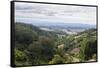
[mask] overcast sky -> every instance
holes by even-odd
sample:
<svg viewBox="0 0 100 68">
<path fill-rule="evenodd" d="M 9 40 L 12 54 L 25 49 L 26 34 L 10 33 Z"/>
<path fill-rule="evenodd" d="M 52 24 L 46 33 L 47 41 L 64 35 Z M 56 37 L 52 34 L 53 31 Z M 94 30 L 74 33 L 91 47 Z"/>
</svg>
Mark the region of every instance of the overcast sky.
<svg viewBox="0 0 100 68">
<path fill-rule="evenodd" d="M 15 5 L 15 20 L 16 22 L 20 22 L 24 21 L 22 22 L 32 23 L 34 20 L 37 21 L 35 20 L 40 21 L 48 21 L 52 23 L 55 22 L 71 23 L 78 23 L 87 24 L 91 24 L 95 25 L 96 23 L 96 7 L 88 7 L 82 6 L 66 5 L 60 5 L 48 4 L 32 3 L 28 3 L 16 2 Z"/>
</svg>

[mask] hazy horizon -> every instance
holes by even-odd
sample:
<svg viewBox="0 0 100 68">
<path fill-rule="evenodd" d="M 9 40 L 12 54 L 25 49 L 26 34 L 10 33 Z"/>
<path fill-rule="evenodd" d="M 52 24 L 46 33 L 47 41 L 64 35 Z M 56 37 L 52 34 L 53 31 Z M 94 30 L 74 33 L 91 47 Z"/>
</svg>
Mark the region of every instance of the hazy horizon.
<svg viewBox="0 0 100 68">
<path fill-rule="evenodd" d="M 77 22 L 75 23 L 71 22 L 65 23 L 67 22 L 59 22 L 61 21 L 57 22 L 49 21 L 45 21 L 41 20 L 40 22 L 40 20 L 36 20 L 32 19 L 33 20 L 29 20 L 25 19 L 27 20 L 19 19 L 15 21 L 19 23 L 34 24 L 42 24 L 40 25 L 45 24 L 80 24 L 87 25 L 96 26 L 96 24 L 81 23 Z"/>
</svg>

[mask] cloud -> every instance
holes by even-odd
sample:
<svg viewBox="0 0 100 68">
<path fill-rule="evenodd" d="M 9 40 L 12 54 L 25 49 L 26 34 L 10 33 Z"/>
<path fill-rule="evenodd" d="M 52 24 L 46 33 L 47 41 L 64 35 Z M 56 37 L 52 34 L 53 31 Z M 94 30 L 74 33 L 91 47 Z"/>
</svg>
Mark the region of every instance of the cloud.
<svg viewBox="0 0 100 68">
<path fill-rule="evenodd" d="M 17 2 L 15 4 L 15 17 L 16 21 L 19 19 L 24 19 L 22 20 L 26 19 L 30 20 L 33 19 L 44 20 L 53 22 L 52 21 L 58 22 L 56 21 L 58 21 L 66 23 L 76 23 L 91 24 L 96 24 L 96 7 L 90 7 L 80 6 L 66 5 L 62 5 L 46 4 L 31 3 L 27 3 Z"/>
</svg>

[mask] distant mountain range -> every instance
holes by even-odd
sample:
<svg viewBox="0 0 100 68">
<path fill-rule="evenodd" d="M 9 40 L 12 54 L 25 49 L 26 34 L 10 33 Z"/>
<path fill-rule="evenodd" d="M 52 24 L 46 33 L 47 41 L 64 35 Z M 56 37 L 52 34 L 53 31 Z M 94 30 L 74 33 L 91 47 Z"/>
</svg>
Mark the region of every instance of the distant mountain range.
<svg viewBox="0 0 100 68">
<path fill-rule="evenodd" d="M 37 22 L 37 24 L 35 21 L 34 23 L 30 23 L 35 27 L 32 27 L 33 31 L 35 28 L 37 32 L 38 31 L 41 32 L 41 30 L 48 32 L 52 32 L 56 33 L 60 34 L 58 33 L 63 34 L 77 34 L 86 30 L 94 28 L 95 30 L 96 26 L 94 25 L 85 24 L 75 23 L 52 23 L 48 22 L 50 23 L 46 22 L 40 22 L 42 23 Z M 21 25 L 21 22 L 20 23 Z M 27 22 L 27 24 L 28 24 L 28 23 Z"/>
<path fill-rule="evenodd" d="M 77 23 L 69 23 L 57 22 L 53 22 L 39 21 L 35 21 L 30 23 L 34 26 L 35 26 L 39 27 L 41 30 L 53 32 L 58 32 L 62 33 L 63 32 L 67 34 L 76 34 L 80 32 L 82 32 L 89 29 L 96 28 L 96 25 L 85 24 Z M 25 22 L 24 21 L 24 23 L 25 23 Z"/>
<path fill-rule="evenodd" d="M 96 28 L 96 25 L 83 24 L 77 23 L 59 23 L 61 22 L 56 23 L 52 22 L 54 23 L 50 22 L 52 23 L 48 22 L 36 22 L 32 23 L 32 24 L 38 27 L 42 30 L 48 31 L 61 32 L 65 32 L 67 34 L 76 34 L 80 32 L 82 32 L 89 29 L 94 28 Z"/>
<path fill-rule="evenodd" d="M 79 22 L 80 23 L 75 22 L 77 23 L 68 22 L 70 23 L 62 22 L 53 22 L 45 21 L 35 20 L 33 19 L 32 21 L 28 20 L 22 21 L 24 23 L 30 23 L 36 26 L 40 27 L 44 27 L 55 28 L 53 27 L 58 28 L 63 28 L 67 29 L 65 28 L 69 29 L 67 28 L 76 29 L 85 29 L 96 28 L 96 25 L 90 24 L 83 24 Z M 21 22 L 21 21 L 20 20 L 20 22 Z"/>
<path fill-rule="evenodd" d="M 96 28 L 96 25 L 85 24 L 77 23 L 54 23 L 50 22 L 52 23 L 48 22 L 36 22 L 32 23 L 32 24 L 39 27 L 46 27 L 51 28 L 55 28 L 59 29 L 57 28 L 64 29 L 68 29 L 66 28 L 75 29 L 85 29 Z"/>
</svg>

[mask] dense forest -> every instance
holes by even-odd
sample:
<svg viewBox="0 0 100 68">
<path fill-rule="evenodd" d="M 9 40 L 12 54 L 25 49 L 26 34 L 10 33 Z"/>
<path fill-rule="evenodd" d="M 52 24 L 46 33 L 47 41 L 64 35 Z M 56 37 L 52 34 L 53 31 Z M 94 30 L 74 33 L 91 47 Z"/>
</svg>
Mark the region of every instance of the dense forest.
<svg viewBox="0 0 100 68">
<path fill-rule="evenodd" d="M 42 30 L 38 27 L 35 26 L 31 24 L 19 23 L 17 22 L 15 25 L 15 50 L 14 48 L 15 54 L 15 64 L 16 66 L 31 65 L 38 65 L 55 64 L 60 64 L 80 62 L 87 62 L 96 61 L 97 59 L 97 29 L 89 29 L 84 31 L 77 34 L 69 34 L 71 35 L 65 34 L 65 36 L 58 36 L 58 34 L 61 35 L 62 33 L 63 32 L 58 32 L 46 31 Z"/>
</svg>

